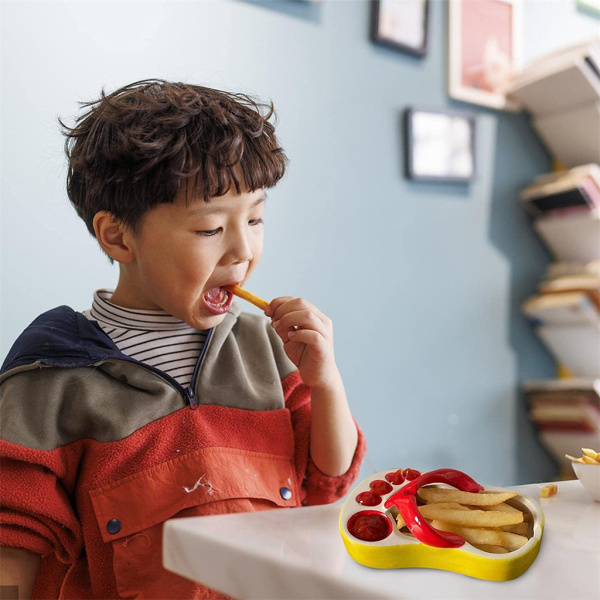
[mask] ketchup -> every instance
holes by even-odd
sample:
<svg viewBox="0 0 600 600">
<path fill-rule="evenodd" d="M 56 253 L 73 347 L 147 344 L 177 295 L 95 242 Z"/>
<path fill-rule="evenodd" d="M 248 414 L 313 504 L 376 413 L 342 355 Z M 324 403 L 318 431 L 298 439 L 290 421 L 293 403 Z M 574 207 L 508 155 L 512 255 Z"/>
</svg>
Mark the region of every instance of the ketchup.
<svg viewBox="0 0 600 600">
<path fill-rule="evenodd" d="M 356 497 L 356 501 L 360 504 L 367 506 L 376 506 L 381 503 L 382 499 L 381 496 L 373 491 L 364 491 L 366 492 L 359 493 Z"/>
<path fill-rule="evenodd" d="M 380 479 L 370 482 L 370 489 L 375 493 L 380 495 L 384 495 L 390 493 L 393 489 L 392 485 L 386 481 Z"/>
<path fill-rule="evenodd" d="M 385 479 L 392 484 L 397 485 L 404 483 L 405 479 L 401 469 L 397 470 L 398 471 L 388 473 L 385 475 Z"/>
<path fill-rule="evenodd" d="M 406 479 L 410 481 L 411 481 L 419 477 L 420 477 L 421 473 L 418 470 L 407 468 L 403 470 L 403 474 Z"/>
<path fill-rule="evenodd" d="M 367 510 L 354 514 L 348 521 L 348 531 L 355 537 L 363 541 L 373 542 L 382 540 L 389 536 L 393 530 L 390 520 L 382 513 L 371 510 Z"/>
</svg>

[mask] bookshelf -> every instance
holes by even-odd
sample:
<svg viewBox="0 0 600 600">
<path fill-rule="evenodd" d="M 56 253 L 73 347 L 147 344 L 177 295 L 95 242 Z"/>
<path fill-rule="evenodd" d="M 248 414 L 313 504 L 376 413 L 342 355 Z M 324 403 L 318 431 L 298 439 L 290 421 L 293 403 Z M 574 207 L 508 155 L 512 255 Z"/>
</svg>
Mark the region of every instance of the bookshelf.
<svg viewBox="0 0 600 600">
<path fill-rule="evenodd" d="M 553 156 L 567 168 L 587 163 L 600 164 L 600 38 L 582 44 L 569 47 L 535 60 L 513 78 L 508 94 L 510 99 L 520 105 L 530 113 L 533 126 Z"/>
<path fill-rule="evenodd" d="M 580 455 L 582 446 L 600 449 L 600 39 L 563 49 L 534 61 L 514 77 L 508 95 L 530 113 L 532 126 L 548 149 L 558 167 L 554 172 L 542 175 L 521 191 L 520 202 L 532 220 L 532 228 L 552 255 L 552 262 L 543 274 L 536 294 L 523 303 L 522 311 L 531 321 L 535 331 L 557 364 L 556 379 L 526 382 L 523 387 L 530 420 L 534 423 L 540 441 L 559 464 L 561 478 L 573 478 L 572 466 L 564 454 Z"/>
</svg>

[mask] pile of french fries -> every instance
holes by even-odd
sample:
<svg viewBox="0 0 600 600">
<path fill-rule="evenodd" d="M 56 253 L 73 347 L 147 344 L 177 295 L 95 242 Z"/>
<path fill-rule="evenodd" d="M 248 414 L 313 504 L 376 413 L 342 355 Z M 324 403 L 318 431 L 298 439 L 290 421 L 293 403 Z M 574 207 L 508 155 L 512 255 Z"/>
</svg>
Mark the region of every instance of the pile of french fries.
<svg viewBox="0 0 600 600">
<path fill-rule="evenodd" d="M 564 456 L 573 462 L 591 464 L 600 465 L 600 452 L 597 452 L 592 449 L 588 448 L 582 448 L 582 453 L 583 453 L 581 457 L 576 458 L 567 454 Z"/>
<path fill-rule="evenodd" d="M 472 493 L 447 488 L 427 486 L 418 490 L 419 512 L 436 529 L 457 534 L 475 547 L 487 552 L 498 554 L 506 553 L 516 550 L 526 544 L 532 534 L 532 517 L 528 511 L 524 512 L 507 502 L 518 494 L 514 492 L 486 492 Z M 405 523 L 400 514 L 395 515 L 398 529 L 405 533 L 409 533 Z"/>
</svg>

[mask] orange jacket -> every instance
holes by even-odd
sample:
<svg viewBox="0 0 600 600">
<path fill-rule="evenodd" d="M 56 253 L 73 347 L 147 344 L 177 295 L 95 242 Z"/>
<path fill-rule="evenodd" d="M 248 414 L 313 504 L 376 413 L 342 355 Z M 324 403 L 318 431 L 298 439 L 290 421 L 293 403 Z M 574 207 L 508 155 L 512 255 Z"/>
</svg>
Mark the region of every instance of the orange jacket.
<svg viewBox="0 0 600 600">
<path fill-rule="evenodd" d="M 309 458 L 310 395 L 265 319 L 233 310 L 213 332 L 189 391 L 159 372 L 123 356 L 109 338 L 83 316 L 63 306 L 38 318 L 15 344 L 0 374 L 0 453 L 2 480 L 0 491 L 0 545 L 25 549 L 43 556 L 33 596 L 39 598 L 217 598 L 219 594 L 169 572 L 162 567 L 162 526 L 168 518 L 261 510 L 332 502 L 346 494 L 357 476 L 366 445 L 361 432 L 353 463 L 347 474 L 332 479 L 319 471 Z"/>
</svg>

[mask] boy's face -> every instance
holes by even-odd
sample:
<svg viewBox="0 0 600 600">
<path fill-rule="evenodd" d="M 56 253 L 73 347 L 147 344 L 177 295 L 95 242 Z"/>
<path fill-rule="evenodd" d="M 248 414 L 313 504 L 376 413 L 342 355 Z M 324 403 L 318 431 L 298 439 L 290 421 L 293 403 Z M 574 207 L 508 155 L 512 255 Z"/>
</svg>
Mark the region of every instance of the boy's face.
<svg viewBox="0 0 600 600">
<path fill-rule="evenodd" d="M 237 195 L 234 188 L 224 196 L 213 198 L 208 204 L 201 199 L 185 200 L 185 189 L 172 204 L 160 204 L 145 215 L 138 232 L 130 238 L 130 245 L 135 257 L 133 262 L 121 265 L 121 276 L 113 297 L 115 303 L 125 304 L 132 308 L 162 309 L 197 329 L 207 329 L 221 323 L 230 308 L 234 297 L 222 287 L 227 285 L 244 284 L 260 260 L 263 248 L 263 226 L 262 219 L 265 202 L 265 193 L 263 189 Z"/>
</svg>

